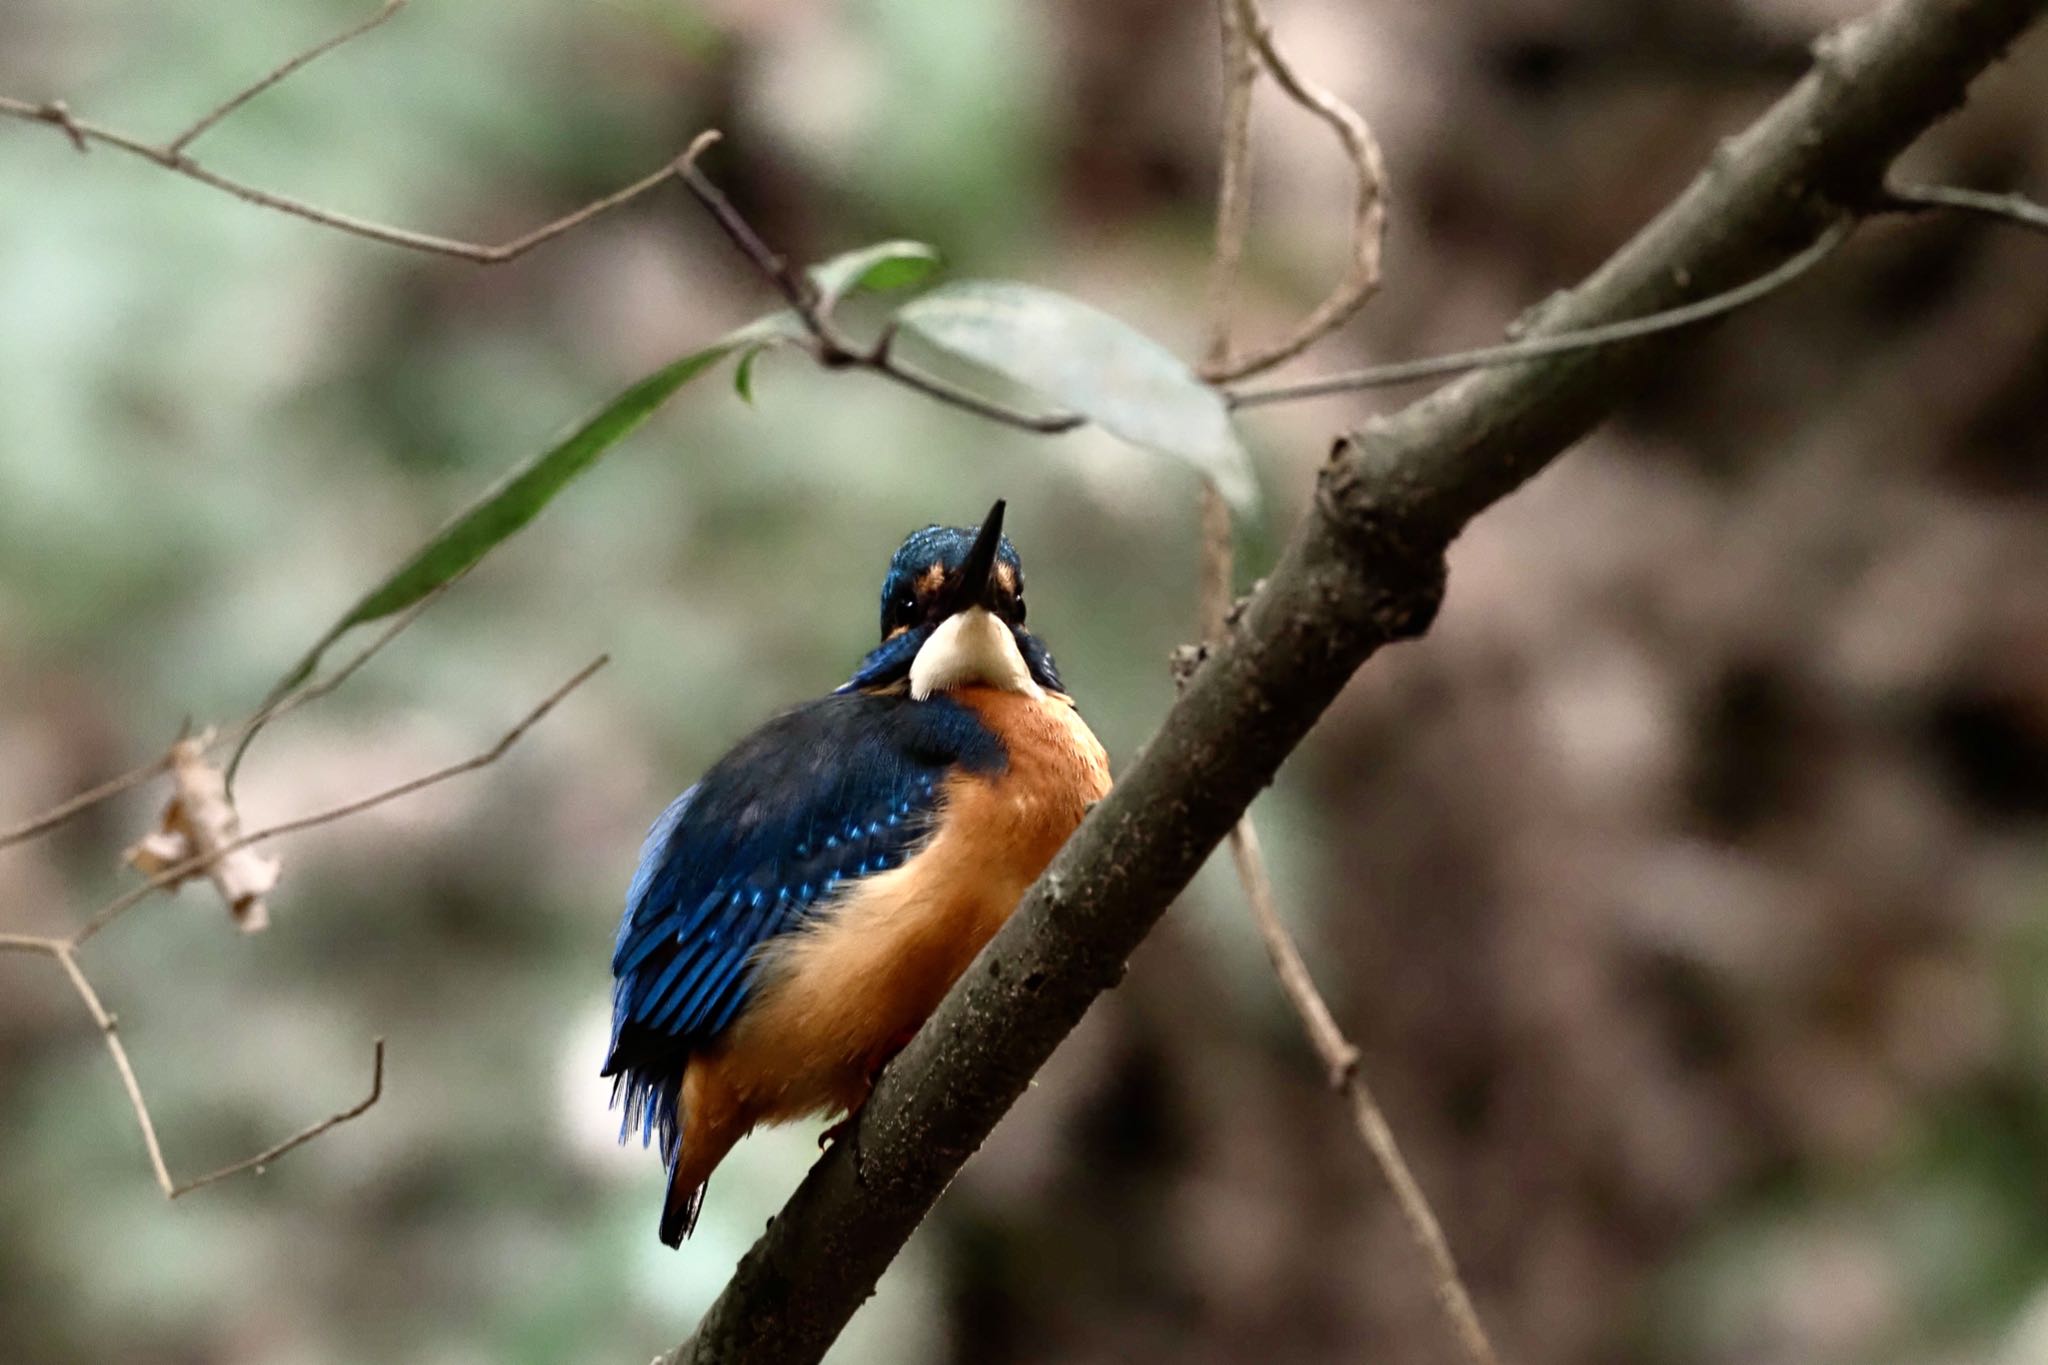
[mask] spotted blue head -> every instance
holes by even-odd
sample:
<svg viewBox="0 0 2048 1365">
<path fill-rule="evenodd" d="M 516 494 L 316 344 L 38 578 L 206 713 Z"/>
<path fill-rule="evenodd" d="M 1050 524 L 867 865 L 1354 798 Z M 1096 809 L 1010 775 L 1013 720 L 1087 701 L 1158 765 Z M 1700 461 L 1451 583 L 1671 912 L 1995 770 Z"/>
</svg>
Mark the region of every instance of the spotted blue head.
<svg viewBox="0 0 2048 1365">
<path fill-rule="evenodd" d="M 907 688 L 915 699 L 976 684 L 1018 691 L 1064 691 L 1049 650 L 1026 629 L 1025 583 L 1020 557 L 1002 530 L 1005 503 L 999 499 L 979 527 L 928 526 L 911 533 L 893 556 L 882 586 L 880 610 L 881 645 L 870 653 L 841 691 Z"/>
</svg>

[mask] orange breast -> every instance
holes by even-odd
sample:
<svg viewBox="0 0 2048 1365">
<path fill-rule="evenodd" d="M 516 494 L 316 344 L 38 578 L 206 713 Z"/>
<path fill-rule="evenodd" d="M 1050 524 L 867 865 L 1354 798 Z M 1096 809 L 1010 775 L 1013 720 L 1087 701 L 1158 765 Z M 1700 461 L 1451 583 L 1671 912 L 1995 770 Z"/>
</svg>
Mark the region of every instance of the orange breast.
<svg viewBox="0 0 2048 1365">
<path fill-rule="evenodd" d="M 1107 756 L 1068 699 L 973 688 L 954 693 L 1003 739 L 1009 758 L 1004 770 L 991 776 L 957 774 L 946 784 L 938 833 L 920 854 L 899 868 L 864 879 L 813 926 L 769 945 L 758 993 L 723 1045 L 700 1060 L 714 1064 L 751 1123 L 861 1104 L 873 1070 L 919 1027 L 967 965 L 1014 911 L 1018 900 L 1109 785 Z"/>
</svg>

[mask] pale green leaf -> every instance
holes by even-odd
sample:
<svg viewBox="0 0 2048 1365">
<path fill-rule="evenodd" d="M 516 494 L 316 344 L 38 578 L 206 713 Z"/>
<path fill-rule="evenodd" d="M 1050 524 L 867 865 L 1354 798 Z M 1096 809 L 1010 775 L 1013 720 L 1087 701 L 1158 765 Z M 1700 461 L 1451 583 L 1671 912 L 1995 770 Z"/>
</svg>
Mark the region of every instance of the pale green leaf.
<svg viewBox="0 0 2048 1365">
<path fill-rule="evenodd" d="M 1026 284 L 1002 281 L 968 281 L 942 286 L 909 302 L 896 315 L 897 323 L 941 349 L 1006 376 L 1134 444 L 1182 458 L 1209 477 L 1233 505 L 1245 510 L 1257 504 L 1257 488 L 1248 456 L 1233 427 L 1223 396 L 1165 347 L 1124 322 L 1068 296 Z"/>
</svg>

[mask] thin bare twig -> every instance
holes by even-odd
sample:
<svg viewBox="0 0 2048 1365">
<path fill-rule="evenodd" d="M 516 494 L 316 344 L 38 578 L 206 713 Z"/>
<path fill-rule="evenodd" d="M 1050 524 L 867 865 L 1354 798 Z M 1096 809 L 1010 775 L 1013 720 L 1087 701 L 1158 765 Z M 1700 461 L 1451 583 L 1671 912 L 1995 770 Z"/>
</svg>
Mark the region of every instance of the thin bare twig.
<svg viewBox="0 0 2048 1365">
<path fill-rule="evenodd" d="M 62 940 L 39 936 L 6 933 L 0 935 L 0 952 L 16 952 L 55 956 L 62 947 Z"/>
<path fill-rule="evenodd" d="M 51 952 L 67 975 L 76 993 L 100 1030 L 138 1123 L 155 1177 L 167 1198 L 176 1198 L 176 1184 L 167 1166 L 151 1115 L 118 1029 L 116 1017 L 107 1010 L 90 981 L 78 965 L 72 943 L 52 942 Z"/>
<path fill-rule="evenodd" d="M 465 575 L 459 574 L 434 589 L 334 673 L 291 693 L 206 742 L 208 749 L 239 740 L 264 725 L 335 691 L 405 630 L 434 602 Z M 168 772 L 173 764 L 169 750 L 161 756 L 72 797 L 14 827 L 0 831 L 0 849 L 23 842 L 60 825 L 89 809 Z"/>
<path fill-rule="evenodd" d="M 824 367 L 865 369 L 945 404 L 1000 424 L 1039 434 L 1060 434 L 1084 425 L 1085 418 L 1069 413 L 1034 414 L 1010 408 L 901 361 L 894 353 L 895 329 L 887 326 L 872 345 L 861 346 L 846 338 L 837 328 L 808 277 L 767 244 L 726 195 L 695 164 L 695 157 L 712 138 L 701 135 L 688 154 L 674 165 L 674 172 L 758 271 L 781 293 L 805 330 L 811 355 Z"/>
<path fill-rule="evenodd" d="M 324 1118 L 261 1152 L 181 1184 L 171 1175 L 154 1121 L 120 1032 L 117 1018 L 107 1007 L 76 959 L 76 942 L 56 938 L 0 934 L 0 951 L 34 953 L 55 959 L 101 1034 L 135 1118 L 153 1174 L 164 1196 L 171 1201 L 248 1169 L 261 1172 L 269 1163 L 337 1126 L 361 1116 L 379 1101 L 383 1091 L 385 1043 L 381 1037 L 374 1041 L 372 1084 L 368 1096 L 353 1106 Z"/>
<path fill-rule="evenodd" d="M 333 822 L 404 797 L 494 763 L 571 692 L 609 662 L 609 655 L 601 655 L 557 688 L 491 746 L 475 756 L 354 801 L 243 834 L 207 854 L 195 856 L 165 868 L 101 908 L 71 935 L 67 946 L 75 948 L 85 943 L 152 893 L 192 875 L 219 858 L 256 843 Z"/>
<path fill-rule="evenodd" d="M 225 775 L 230 791 L 238 768 L 259 731 L 286 715 L 335 691 L 423 615 L 438 600 L 466 577 L 473 565 L 463 569 L 428 591 L 418 602 L 404 611 L 363 649 L 326 678 L 315 680 L 259 706 L 256 712 L 214 742 L 234 745 Z"/>
<path fill-rule="evenodd" d="M 1230 836 L 1231 853 L 1261 936 L 1283 990 L 1300 1019 L 1313 1048 L 1327 1068 L 1331 1086 L 1348 1098 L 1356 1127 L 1392 1189 L 1411 1237 L 1432 1268 L 1433 1287 L 1441 1308 L 1467 1358 L 1477 1365 L 1498 1365 L 1498 1358 L 1478 1316 L 1438 1219 L 1407 1162 L 1359 1067 L 1360 1052 L 1344 1035 L 1314 983 L 1298 947 L 1278 914 L 1261 847 L 1249 817 L 1240 821 Z"/>
<path fill-rule="evenodd" d="M 85 791 L 13 827 L 0 832 L 0 849 L 29 840 L 58 826 L 93 807 L 164 774 L 171 767 L 169 752 Z"/>
<path fill-rule="evenodd" d="M 2048 207 L 2017 193 L 2000 194 L 1956 187 L 1908 184 L 1887 187 L 1880 202 L 1882 207 L 1908 212 L 1942 209 L 1958 210 L 1993 217 L 2034 231 L 2048 233 Z"/>
<path fill-rule="evenodd" d="M 169 1191 L 169 1198 L 174 1199 L 247 1170 L 263 1174 L 268 1165 L 286 1153 L 314 1140 L 333 1128 L 361 1116 L 380 1100 L 383 1092 L 385 1068 L 385 1040 L 380 1036 L 373 1042 L 373 1065 L 370 1089 L 365 1098 L 349 1108 L 327 1116 L 263 1151 L 193 1179 Z"/>
<path fill-rule="evenodd" d="M 1386 220 L 1384 156 L 1368 123 L 1351 107 L 1303 75 L 1279 47 L 1271 26 L 1254 0 L 1226 0 L 1238 31 L 1287 97 L 1330 127 L 1353 166 L 1356 182 L 1349 257 L 1344 274 L 1321 303 L 1282 340 L 1233 359 L 1226 354 L 1210 357 L 1203 377 L 1219 383 L 1262 372 L 1295 357 L 1354 317 L 1379 287 Z"/>
<path fill-rule="evenodd" d="M 387 0 L 378 11 L 357 25 L 327 38 L 287 59 L 258 80 L 228 98 L 193 123 L 184 131 L 164 144 L 164 151 L 177 157 L 189 145 L 256 96 L 273 87 L 321 56 L 367 33 L 387 21 L 403 7 L 408 0 Z"/>
<path fill-rule="evenodd" d="M 1855 219 L 1844 219 L 1832 224 L 1822 236 L 1769 272 L 1732 289 L 1686 305 L 1618 323 L 1417 360 L 1372 367 L 1309 380 L 1225 391 L 1231 407 L 1246 407 L 1285 402 L 1402 384 L 1611 346 L 1718 318 L 1759 300 L 1793 282 L 1829 256 L 1855 231 Z"/>
<path fill-rule="evenodd" d="M 258 94 L 268 90 L 320 56 L 387 21 L 405 1 L 389 0 L 368 20 L 305 49 L 226 100 L 169 140 L 159 143 L 76 118 L 63 100 L 30 101 L 0 94 L 0 117 L 50 125 L 64 133 L 80 153 L 95 144 L 114 148 L 247 202 L 357 237 L 417 251 L 489 265 L 507 262 L 637 197 L 668 179 L 672 172 L 668 164 L 629 185 L 502 244 L 486 245 L 390 226 L 269 191 L 211 170 L 192 159 L 184 149 Z"/>
</svg>

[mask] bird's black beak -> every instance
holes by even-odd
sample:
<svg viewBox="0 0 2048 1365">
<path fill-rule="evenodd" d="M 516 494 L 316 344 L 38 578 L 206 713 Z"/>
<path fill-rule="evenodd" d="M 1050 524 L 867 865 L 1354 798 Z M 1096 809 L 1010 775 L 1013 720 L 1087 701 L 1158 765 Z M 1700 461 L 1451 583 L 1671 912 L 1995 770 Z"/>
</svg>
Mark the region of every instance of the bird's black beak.
<svg viewBox="0 0 2048 1365">
<path fill-rule="evenodd" d="M 995 574 L 1006 503 L 1000 499 L 995 502 L 981 526 L 974 544 L 949 586 L 948 616 L 975 607 L 992 607 L 995 590 Z"/>
</svg>

